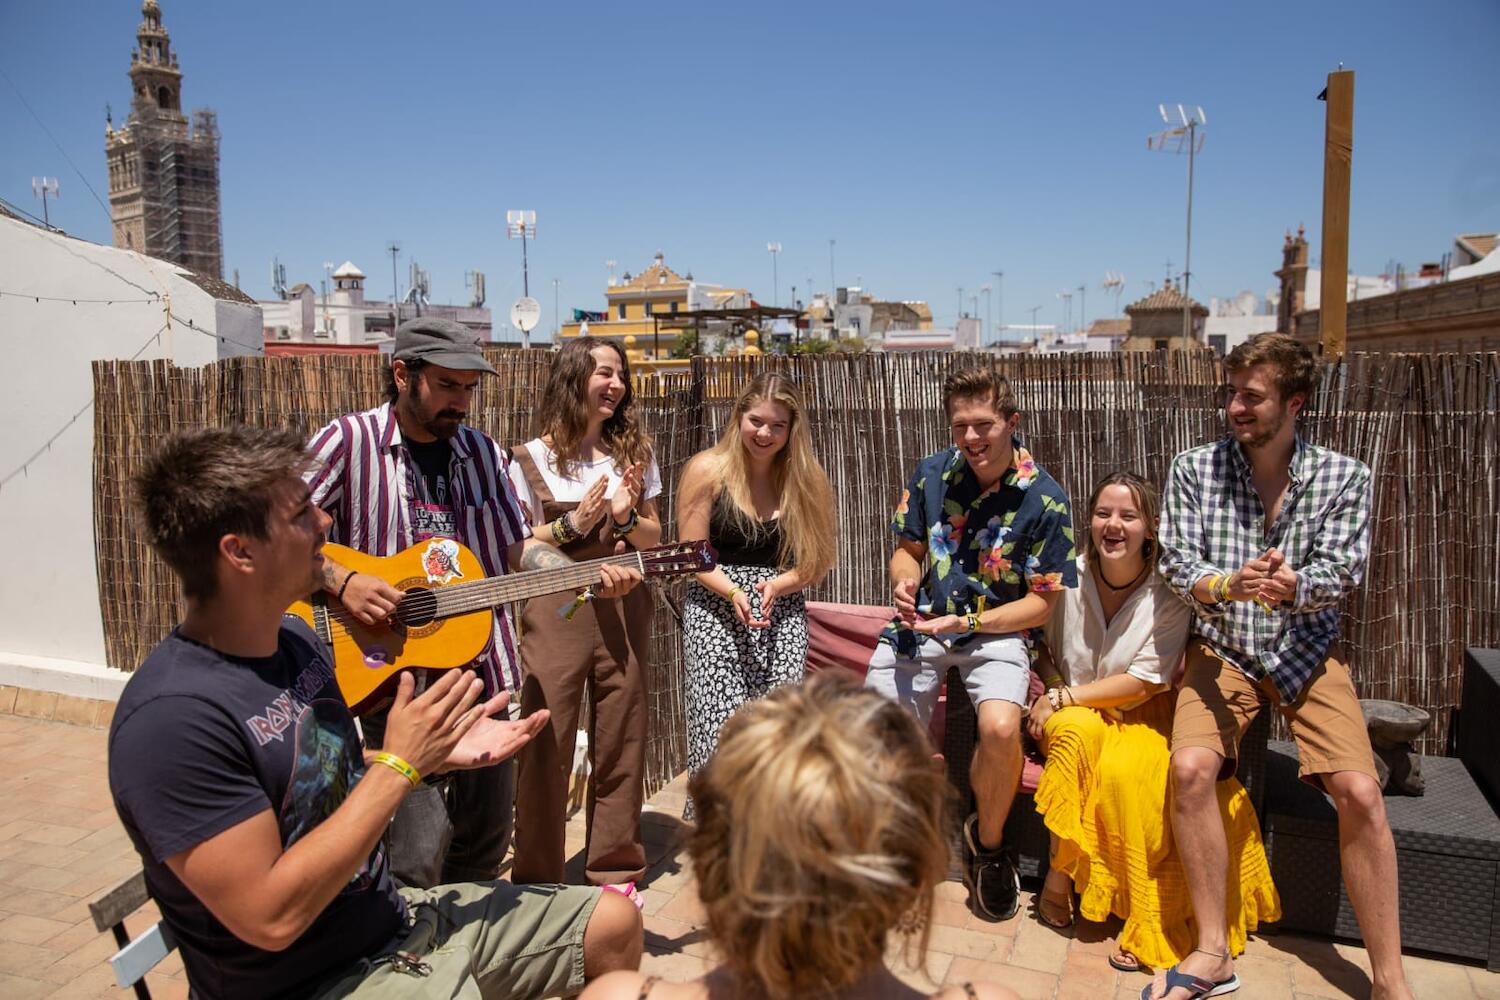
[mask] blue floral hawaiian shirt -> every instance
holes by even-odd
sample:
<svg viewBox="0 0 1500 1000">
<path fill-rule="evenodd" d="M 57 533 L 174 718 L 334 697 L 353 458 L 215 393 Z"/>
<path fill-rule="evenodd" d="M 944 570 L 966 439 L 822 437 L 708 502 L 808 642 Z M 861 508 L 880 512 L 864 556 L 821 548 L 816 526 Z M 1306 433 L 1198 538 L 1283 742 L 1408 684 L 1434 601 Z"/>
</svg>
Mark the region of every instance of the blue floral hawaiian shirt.
<svg viewBox="0 0 1500 1000">
<path fill-rule="evenodd" d="M 966 615 L 1015 601 L 1030 591 L 1045 592 L 1077 587 L 1076 552 L 1067 496 L 1055 481 L 1014 438 L 1012 467 L 990 488 L 983 491 L 960 450 L 954 446 L 920 461 L 892 517 L 891 528 L 899 537 L 926 545 L 926 571 L 917 595 L 917 608 L 925 613 Z M 915 657 L 919 646 L 918 635 L 892 621 L 881 635 L 881 641 L 892 643 L 903 656 Z M 953 643 L 955 649 L 974 639 L 967 634 Z"/>
</svg>

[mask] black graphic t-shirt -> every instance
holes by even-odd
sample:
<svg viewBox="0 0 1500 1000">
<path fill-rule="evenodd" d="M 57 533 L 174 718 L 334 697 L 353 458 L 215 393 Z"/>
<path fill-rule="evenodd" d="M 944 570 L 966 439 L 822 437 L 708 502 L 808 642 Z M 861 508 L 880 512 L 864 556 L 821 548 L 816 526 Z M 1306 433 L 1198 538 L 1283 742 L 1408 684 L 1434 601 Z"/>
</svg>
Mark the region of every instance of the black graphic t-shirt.
<svg viewBox="0 0 1500 1000">
<path fill-rule="evenodd" d="M 116 809 L 144 864 L 146 885 L 180 946 L 193 995 L 208 998 L 300 997 L 349 964 L 382 948 L 402 926 L 405 908 L 391 880 L 383 848 L 378 845 L 356 875 L 299 939 L 282 952 L 268 952 L 237 939 L 174 875 L 164 861 L 268 809 L 276 816 L 284 850 L 333 813 L 364 773 L 360 741 L 321 644 L 303 623 L 289 619 L 281 630 L 278 653 L 266 658 L 232 658 L 173 632 L 157 646 L 127 684 L 115 712 L 109 736 L 109 778 Z"/>
<path fill-rule="evenodd" d="M 450 469 L 453 451 L 449 441 L 440 439 L 430 442 L 420 442 L 407 439 L 405 444 L 420 473 L 419 496 L 413 505 L 413 526 L 415 537 L 419 541 L 434 537 L 455 538 L 454 508 L 451 496 Z"/>
</svg>

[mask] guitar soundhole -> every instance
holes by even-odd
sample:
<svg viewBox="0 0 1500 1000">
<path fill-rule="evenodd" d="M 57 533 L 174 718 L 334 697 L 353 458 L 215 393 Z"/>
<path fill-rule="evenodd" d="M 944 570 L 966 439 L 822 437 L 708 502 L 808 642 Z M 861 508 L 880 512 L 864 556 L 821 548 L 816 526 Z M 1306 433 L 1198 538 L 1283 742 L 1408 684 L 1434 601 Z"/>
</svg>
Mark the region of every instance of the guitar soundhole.
<svg viewBox="0 0 1500 1000">
<path fill-rule="evenodd" d="M 431 624 L 436 617 L 437 603 L 436 595 L 428 589 L 413 589 L 407 591 L 396 612 L 396 616 L 405 628 L 414 629 Z"/>
</svg>

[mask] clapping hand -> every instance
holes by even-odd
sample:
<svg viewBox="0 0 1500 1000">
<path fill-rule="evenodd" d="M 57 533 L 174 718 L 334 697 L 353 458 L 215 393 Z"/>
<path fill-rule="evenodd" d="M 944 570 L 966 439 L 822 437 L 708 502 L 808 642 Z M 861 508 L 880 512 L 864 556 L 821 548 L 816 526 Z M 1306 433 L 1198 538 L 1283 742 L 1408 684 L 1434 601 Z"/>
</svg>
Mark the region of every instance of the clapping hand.
<svg viewBox="0 0 1500 1000">
<path fill-rule="evenodd" d="M 760 609 L 758 617 L 752 617 L 745 623 L 752 628 L 766 628 L 771 624 L 772 607 L 780 592 L 779 578 L 772 578 L 754 584 L 754 590 L 758 593 L 760 600 Z"/>
<path fill-rule="evenodd" d="M 913 627 L 917 621 L 916 599 L 917 581 L 909 579 L 904 579 L 896 582 L 893 588 L 893 598 L 898 620 L 907 627 Z"/>
<path fill-rule="evenodd" d="M 914 631 L 927 635 L 950 635 L 970 632 L 968 621 L 965 617 L 949 614 L 915 620 L 910 626 Z"/>
<path fill-rule="evenodd" d="M 588 536 L 599 523 L 607 508 L 606 492 L 608 485 L 608 477 L 602 476 L 588 488 L 583 498 L 570 514 L 575 529 L 581 536 Z"/>
<path fill-rule="evenodd" d="M 510 699 L 510 692 L 502 692 L 479 707 L 481 715 L 460 739 L 439 770 L 446 771 L 473 769 L 497 764 L 513 756 L 543 729 L 550 717 L 549 710 L 539 710 L 518 721 L 511 721 L 502 714 Z"/>
<path fill-rule="evenodd" d="M 612 520 L 616 524 L 625 524 L 630 515 L 639 505 L 643 491 L 643 482 L 644 470 L 642 464 L 638 463 L 626 469 L 619 484 L 609 502 Z"/>
<path fill-rule="evenodd" d="M 1267 574 L 1261 581 L 1258 596 L 1263 606 L 1274 606 L 1294 600 L 1298 581 L 1297 574 L 1288 566 L 1282 553 L 1275 549 L 1266 552 Z"/>
</svg>

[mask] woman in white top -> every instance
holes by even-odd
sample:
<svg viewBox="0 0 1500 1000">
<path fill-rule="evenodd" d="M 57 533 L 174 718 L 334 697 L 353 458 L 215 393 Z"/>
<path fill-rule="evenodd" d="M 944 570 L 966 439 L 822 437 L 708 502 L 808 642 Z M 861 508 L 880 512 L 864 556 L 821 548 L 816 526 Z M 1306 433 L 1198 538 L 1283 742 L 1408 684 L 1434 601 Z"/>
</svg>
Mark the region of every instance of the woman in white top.
<svg viewBox="0 0 1500 1000">
<path fill-rule="evenodd" d="M 1034 800 L 1052 835 L 1053 859 L 1036 909 L 1040 920 L 1059 929 L 1072 923 L 1073 891 L 1079 895 L 1078 913 L 1086 919 L 1101 922 L 1113 914 L 1125 920 L 1111 965 L 1123 971 L 1176 964 L 1193 949 L 1196 935 L 1184 874 L 1175 853 L 1168 806 L 1169 746 L 1176 691 L 1171 687 L 1188 635 L 1192 610 L 1167 588 L 1157 572 L 1157 493 L 1149 483 L 1130 473 L 1114 473 L 1097 483 L 1087 505 L 1089 528 L 1078 564 L 1079 588 L 1064 592 L 1047 627 L 1047 640 L 1059 673 L 1030 709 L 1028 726 L 1048 755 Z M 1268 868 L 1255 814 L 1243 785 L 1233 778 L 1218 785 L 1233 864 L 1228 901 L 1231 949 L 1238 955 L 1258 921 L 1279 919 L 1279 902 Z"/>
<path fill-rule="evenodd" d="M 529 599 L 522 614 L 522 715 L 548 708 L 551 721 L 518 756 L 514 881 L 556 883 L 564 879 L 566 807 L 580 706 L 587 691 L 590 706 L 589 754 L 592 762 L 585 871 L 589 883 L 614 887 L 635 899 L 634 882 L 644 874 L 646 860 L 640 832 L 646 728 L 645 674 L 649 655 L 652 599 L 649 587 L 637 587 L 622 598 L 581 600 L 567 593 Z M 510 477 L 537 537 L 575 561 L 656 545 L 662 535 L 657 503 L 661 479 L 649 440 L 632 412 L 633 386 L 625 354 L 612 342 L 584 336 L 564 344 L 555 358 L 537 416 L 538 437 L 511 450 Z"/>
</svg>

